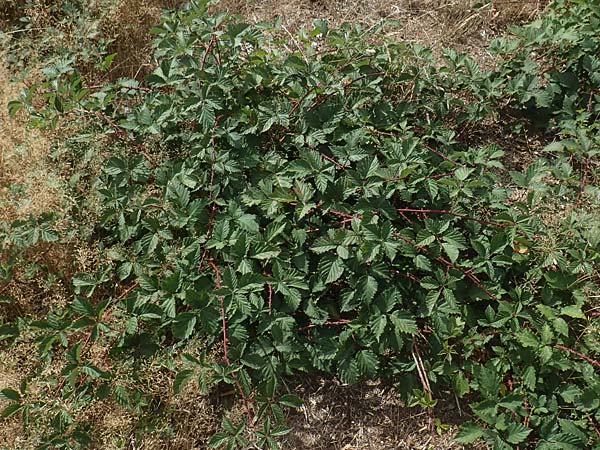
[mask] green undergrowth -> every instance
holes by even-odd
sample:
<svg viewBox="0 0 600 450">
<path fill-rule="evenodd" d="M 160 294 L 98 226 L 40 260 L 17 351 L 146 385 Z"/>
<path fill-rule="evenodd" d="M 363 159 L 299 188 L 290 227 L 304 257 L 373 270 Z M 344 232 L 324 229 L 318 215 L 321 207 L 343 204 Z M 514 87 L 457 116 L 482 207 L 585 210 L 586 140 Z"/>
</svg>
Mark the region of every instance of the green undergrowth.
<svg viewBox="0 0 600 450">
<path fill-rule="evenodd" d="M 350 383 L 386 378 L 409 403 L 431 410 L 439 398 L 454 396 L 472 419 L 463 424 L 456 441 L 467 444 L 483 439 L 492 449 L 600 449 L 600 375 L 597 302 L 600 243 L 597 167 L 600 104 L 599 3 L 558 1 L 536 21 L 491 44 L 497 67 L 486 71 L 469 57 L 449 49 L 437 60 L 427 48 L 394 41 L 351 25 L 331 31 L 323 21 L 297 34 L 290 54 L 273 25 L 249 25 L 229 15 L 207 15 L 203 1 L 167 14 L 154 32 L 157 67 L 144 84 L 126 79 L 92 88 L 67 59 L 45 69 L 46 80 L 8 106 L 14 112 L 27 107 L 35 125 L 46 127 L 73 120 L 85 128 L 89 141 L 103 141 L 106 155 L 99 176 L 72 173 L 76 204 L 72 230 L 42 231 L 52 224 L 38 224 L 38 240 L 64 240 L 82 226 L 103 257 L 101 266 L 72 278 L 72 297 L 66 307 L 53 307 L 45 317 L 22 317 L 2 323 L 0 336 L 9 347 L 33 335 L 39 344 L 40 366 L 14 388 L 1 391 L 8 404 L 2 416 L 20 416 L 25 427 L 40 429 L 39 448 L 88 448 L 96 439 L 81 410 L 111 398 L 132 413 L 144 416 L 151 404 L 143 389 L 122 383 L 124 367 L 133 374 L 146 358 L 156 358 L 174 372 L 174 393 L 193 382 L 206 394 L 229 384 L 242 403 L 243 418 L 223 418 L 222 429 L 209 442 L 211 448 L 275 448 L 286 433 L 285 408 L 300 406 L 300 399 L 286 390 L 284 380 L 297 373 L 322 374 Z M 23 223 L 2 231 L 3 245 L 12 256 L 2 274 L 6 281 L 32 238 L 22 239 Z M 30 400 L 28 382 L 42 376 L 44 365 L 59 361 L 63 371 L 46 377 L 47 391 Z M 526 135 L 544 143 L 534 152 L 515 148 L 513 137 Z M 523 168 L 506 165 L 516 152 L 523 152 Z M 101 361 L 89 351 L 92 345 L 107 349 Z M 189 341 L 205 340 L 204 348 L 186 351 Z"/>
</svg>

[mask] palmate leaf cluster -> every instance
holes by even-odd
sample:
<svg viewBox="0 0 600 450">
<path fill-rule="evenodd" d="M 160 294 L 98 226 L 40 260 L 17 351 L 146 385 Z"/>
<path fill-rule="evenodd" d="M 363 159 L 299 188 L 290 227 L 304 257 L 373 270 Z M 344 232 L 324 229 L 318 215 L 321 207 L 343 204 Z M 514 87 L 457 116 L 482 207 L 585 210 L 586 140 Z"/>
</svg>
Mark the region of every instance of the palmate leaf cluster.
<svg viewBox="0 0 600 450">
<path fill-rule="evenodd" d="M 208 16 L 204 4 L 192 2 L 187 8 L 168 14 L 154 33 L 158 65 L 145 87 L 124 79 L 95 93 L 85 88 L 82 78 L 67 72 L 46 84 L 47 109 L 33 111 L 39 124 L 55 122 L 66 113 L 91 118 L 117 141 L 94 188 L 103 205 L 95 236 L 111 264 L 73 278 L 73 302 L 34 326 L 44 331 L 40 349 L 45 356 L 64 346 L 67 363 L 59 389 L 65 399 L 102 399 L 111 395 L 123 406 L 141 408 L 140 394 L 111 384 L 119 365 L 185 346 L 189 338 L 204 338 L 208 352 L 220 354 L 213 363 L 203 355 L 187 355 L 175 379 L 176 392 L 192 379 L 207 391 L 216 383 L 232 384 L 264 426 L 258 434 L 260 446 L 273 446 L 288 430 L 276 424 L 283 416 L 282 406 L 298 406 L 295 396 L 277 397 L 282 378 L 299 373 L 323 373 L 350 384 L 380 377 L 394 381 L 401 395 L 433 399 L 451 393 L 468 406 L 474 420 L 464 425 L 457 440 L 468 444 L 482 437 L 494 448 L 576 449 L 599 446 L 600 383 L 593 339 L 580 339 L 594 320 L 586 315 L 597 276 L 599 233 L 578 225 L 576 214 L 565 215 L 565 226 L 551 230 L 541 217 L 550 213 L 557 197 L 573 201 L 591 174 L 598 138 L 591 119 L 598 116 L 597 97 L 588 83 L 597 83 L 592 52 L 550 74 L 556 84 L 535 84 L 545 76 L 529 56 L 539 42 L 525 31 L 519 40 L 495 44 L 500 55 L 519 54 L 492 71 L 481 69 L 472 59 L 449 50 L 437 61 L 428 49 L 366 36 L 358 27 L 330 30 L 321 22 L 283 45 L 275 28 L 246 24 L 226 15 Z M 548 115 L 542 131 L 560 136 L 560 148 L 522 170 L 508 171 L 503 162 L 509 147 L 496 143 L 484 144 L 476 137 L 500 117 L 541 117 L 540 108 Z M 254 426 L 252 416 L 246 425 L 223 420 L 224 431 L 213 438 L 213 446 L 248 446 L 246 427 Z M 90 341 L 110 342 L 111 370 L 101 369 L 85 359 L 85 349 Z M 84 431 L 58 410 L 54 438 L 84 441 Z M 36 411 L 15 389 L 2 394 L 13 402 L 3 415 Z M 598 44 L 598 35 L 590 31 L 583 48 Z M 580 79 L 578 86 L 561 84 L 563 77 Z M 589 22 L 599 19 L 595 6 L 589 6 Z M 561 140 L 575 128 L 578 141 Z M 547 21 L 562 21 L 560 7 Z M 87 338 L 73 345 L 73 338 L 83 333 Z M 585 107 L 577 103 L 586 92 Z"/>
</svg>

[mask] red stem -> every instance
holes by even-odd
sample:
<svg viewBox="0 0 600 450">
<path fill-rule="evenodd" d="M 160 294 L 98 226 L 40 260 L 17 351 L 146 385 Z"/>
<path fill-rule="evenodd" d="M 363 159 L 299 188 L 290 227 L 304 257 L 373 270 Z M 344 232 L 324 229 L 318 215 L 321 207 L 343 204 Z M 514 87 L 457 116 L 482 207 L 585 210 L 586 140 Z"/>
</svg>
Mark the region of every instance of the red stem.
<svg viewBox="0 0 600 450">
<path fill-rule="evenodd" d="M 496 300 L 496 297 L 484 287 L 480 280 L 474 275 L 471 272 L 471 270 L 465 270 L 453 263 L 438 255 L 435 259 L 441 262 L 449 268 L 452 268 L 459 271 L 468 278 L 478 287 L 485 292 L 488 297 L 493 300 Z M 395 236 L 405 242 L 417 249 L 432 256 L 432 252 L 425 248 L 417 244 L 411 240 L 402 236 L 401 234 L 395 233 Z"/>
<path fill-rule="evenodd" d="M 427 145 L 423 144 L 423 145 L 426 149 L 439 156 L 443 159 L 454 164 L 454 165 L 461 166 L 463 165 L 459 163 L 450 158 L 438 150 L 435 149 Z"/>
<path fill-rule="evenodd" d="M 114 129 L 115 132 L 120 139 L 126 139 L 128 140 L 139 149 L 141 154 L 154 166 L 155 162 L 146 151 L 144 144 L 137 144 L 132 136 L 131 136 L 121 127 L 113 120 L 109 116 L 102 112 L 98 111 L 91 111 L 77 108 L 72 111 L 74 112 L 81 113 L 89 115 L 89 114 L 94 115 L 99 118 L 103 120 Z"/>
<path fill-rule="evenodd" d="M 121 300 L 127 296 L 130 292 L 138 286 L 139 286 L 139 282 L 136 282 L 134 283 L 124 291 L 117 297 L 117 301 Z"/>
<path fill-rule="evenodd" d="M 594 366 L 598 368 L 600 368 L 600 362 L 591 358 L 588 356 L 582 353 L 575 350 L 559 344 L 554 345 L 554 347 L 558 349 L 562 350 L 576 356 L 588 362 Z"/>
<path fill-rule="evenodd" d="M 269 297 L 268 301 L 269 313 L 270 315 L 272 312 L 272 307 L 273 289 L 272 287 L 269 283 L 268 285 Z"/>
<path fill-rule="evenodd" d="M 456 213 L 450 210 L 424 209 L 402 208 L 398 208 L 396 211 L 400 213 L 417 213 L 430 214 L 432 213 L 447 214 L 451 215 L 468 220 L 474 221 L 482 224 L 504 228 L 510 225 L 501 223 L 488 221 L 483 219 L 480 219 Z"/>
<path fill-rule="evenodd" d="M 363 216 L 359 215 L 353 215 L 349 214 L 339 211 L 331 209 L 329 209 L 329 213 L 348 219 L 359 219 Z"/>
<path fill-rule="evenodd" d="M 314 328 L 322 326 L 335 326 L 344 325 L 349 323 L 353 321 L 352 320 L 346 319 L 341 319 L 343 320 L 327 322 L 323 324 L 311 324 L 305 327 L 299 328 L 298 331 L 305 331 Z"/>
<path fill-rule="evenodd" d="M 531 415 L 530 410 L 529 404 L 527 400 L 527 398 L 524 402 L 524 406 L 526 411 L 527 411 L 527 415 L 524 419 L 524 424 L 527 428 L 529 426 L 530 418 Z"/>
<path fill-rule="evenodd" d="M 302 102 L 312 93 L 317 89 L 317 86 L 316 86 L 305 92 L 305 93 L 294 105 L 290 111 L 289 116 L 290 116 L 295 113 L 295 112 L 299 107 Z"/>
<path fill-rule="evenodd" d="M 93 328 L 91 329 L 87 335 L 87 336 L 82 346 L 80 354 L 82 357 L 90 341 L 93 333 Z M 54 392 L 54 397 L 56 397 L 60 392 L 64 386 L 67 380 L 67 377 L 65 376 Z"/>
<path fill-rule="evenodd" d="M 587 185 L 587 176 L 590 169 L 590 159 L 588 156 L 585 161 L 583 174 L 580 187 L 580 191 L 577 198 L 577 205 L 579 205 L 581 201 L 584 191 Z"/>
<path fill-rule="evenodd" d="M 223 358 L 226 364 L 230 366 L 230 361 L 228 351 L 228 343 L 227 324 L 226 313 L 224 303 L 224 296 L 220 296 L 223 343 L 224 356 Z M 249 400 L 245 393 L 241 384 L 236 374 L 232 372 L 232 377 L 241 396 L 245 406 L 247 416 L 248 424 L 252 425 L 252 408 Z M 216 275 L 216 288 L 220 290 L 221 284 L 221 274 L 217 265 L 211 260 L 209 263 Z"/>
<path fill-rule="evenodd" d="M 600 428 L 599 428 L 597 423 L 594 419 L 593 417 L 589 416 L 588 419 L 594 429 L 595 432 L 598 437 L 600 438 Z"/>
<path fill-rule="evenodd" d="M 224 305 L 224 296 L 220 296 L 221 313 L 222 325 L 223 345 L 224 349 L 224 359 L 229 366 L 230 362 L 228 352 L 228 343 L 227 328 L 226 313 Z M 218 267 L 214 262 L 215 261 L 210 261 L 209 264 L 213 269 L 215 273 L 216 277 L 216 288 L 219 289 L 221 288 L 221 275 L 220 271 Z"/>
<path fill-rule="evenodd" d="M 483 291 L 484 291 L 489 298 L 496 301 L 496 297 L 486 288 L 485 288 L 480 280 L 476 276 L 471 273 L 471 269 L 465 270 L 451 262 L 440 256 L 437 256 L 436 259 L 441 262 L 449 268 L 452 268 L 461 272 Z M 395 232 L 395 236 L 417 249 L 423 252 L 431 255 L 432 252 Z M 342 212 L 330 209 L 329 208 L 329 213 L 343 217 L 347 219 L 361 218 L 361 215 L 352 215 Z M 445 212 L 445 210 L 421 210 L 415 209 L 413 210 L 407 209 L 407 212 L 424 212 L 428 211 L 433 212 Z M 401 213 L 405 210 L 398 210 Z M 451 214 L 455 213 L 449 212 Z"/>
<path fill-rule="evenodd" d="M 210 140 L 210 145 L 212 149 L 212 153 L 213 163 L 211 166 L 211 171 L 208 191 L 212 193 L 212 191 L 214 184 L 214 165 L 217 159 L 216 152 L 214 145 L 214 141 L 215 137 L 214 132 Z M 208 222 L 207 226 L 206 239 L 209 240 L 212 234 L 217 207 L 213 199 L 213 203 L 211 207 L 211 211 Z M 198 271 L 201 271 L 203 267 L 205 259 L 209 252 L 206 248 L 201 257 L 200 261 L 198 265 Z M 215 118 L 214 127 L 216 129 L 220 121 L 226 116 L 220 115 Z"/>
<path fill-rule="evenodd" d="M 144 92 L 152 92 L 152 89 L 150 88 L 139 86 L 122 86 L 121 89 L 136 90 Z M 101 84 L 97 85 L 85 86 L 85 89 L 96 90 L 96 89 L 100 89 L 106 86 L 107 85 Z"/>
<path fill-rule="evenodd" d="M 207 58 L 215 41 L 215 36 L 213 35 L 208 43 L 205 48 L 206 49 L 201 62 L 201 70 L 204 71 L 205 66 Z"/>
<path fill-rule="evenodd" d="M 313 148 L 310 148 L 313 150 L 317 152 L 325 159 L 333 164 L 338 168 L 341 170 L 345 170 L 345 166 L 344 166 L 338 162 L 333 158 Z"/>
</svg>

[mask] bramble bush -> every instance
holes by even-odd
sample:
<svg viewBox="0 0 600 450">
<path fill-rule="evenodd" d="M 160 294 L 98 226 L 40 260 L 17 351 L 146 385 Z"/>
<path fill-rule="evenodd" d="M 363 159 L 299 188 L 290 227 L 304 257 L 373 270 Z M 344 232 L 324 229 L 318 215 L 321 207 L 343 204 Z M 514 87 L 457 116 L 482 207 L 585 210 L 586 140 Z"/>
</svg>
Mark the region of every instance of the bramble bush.
<svg viewBox="0 0 600 450">
<path fill-rule="evenodd" d="M 430 409 L 441 396 L 454 395 L 469 407 L 473 420 L 463 425 L 456 440 L 468 444 L 483 438 L 493 449 L 600 449 L 600 345 L 591 330 L 598 326 L 592 298 L 597 291 L 600 229 L 586 221 L 585 204 L 597 196 L 596 161 L 599 145 L 600 63 L 598 59 L 600 7 L 597 3 L 559 1 L 538 20 L 491 45 L 499 64 L 486 71 L 469 57 L 447 49 L 438 61 L 427 48 L 393 41 L 350 25 L 333 31 L 323 21 L 294 37 L 293 52 L 284 51 L 276 26 L 246 24 L 225 14 L 208 15 L 206 2 L 198 1 L 167 15 L 154 31 L 157 67 L 144 85 L 129 79 L 91 89 L 70 65 L 46 68 L 47 80 L 10 105 L 14 111 L 27 106 L 36 125 L 45 126 L 76 119 L 113 140 L 113 149 L 91 189 L 102 201 L 93 238 L 110 263 L 94 272 L 73 277 L 73 299 L 67 308 L 53 310 L 44 321 L 4 325 L 3 339 L 17 339 L 24 326 L 36 330 L 43 358 L 62 357 L 66 363 L 53 388 L 62 401 L 29 403 L 26 385 L 1 392 L 11 403 L 1 415 L 22 414 L 25 423 L 34 423 L 43 410 L 53 412 L 50 430 L 40 448 L 75 448 L 94 440 L 63 404 L 93 402 L 110 396 L 133 411 L 144 406 L 143 392 L 129 392 L 113 381 L 119 365 L 184 348 L 190 337 L 207 341 L 205 354 L 185 354 L 173 388 L 177 392 L 192 380 L 207 392 L 218 384 L 233 385 L 247 413 L 240 424 L 223 419 L 223 430 L 209 442 L 212 448 L 274 448 L 286 432 L 284 408 L 301 404 L 297 396 L 281 393 L 282 378 L 299 373 L 322 373 L 352 384 L 381 377 L 396 383 L 397 391 L 415 405 Z M 486 124 L 504 122 L 514 131 L 530 124 L 550 145 L 522 171 L 504 165 L 506 153 L 515 150 L 500 139 L 483 145 L 470 137 L 486 132 Z M 100 369 L 85 353 L 94 341 L 108 347 L 110 369 Z M 46 106 L 31 106 L 41 94 Z M 559 202 L 578 206 L 562 212 Z M 544 219 L 560 214 L 557 225 Z"/>
</svg>

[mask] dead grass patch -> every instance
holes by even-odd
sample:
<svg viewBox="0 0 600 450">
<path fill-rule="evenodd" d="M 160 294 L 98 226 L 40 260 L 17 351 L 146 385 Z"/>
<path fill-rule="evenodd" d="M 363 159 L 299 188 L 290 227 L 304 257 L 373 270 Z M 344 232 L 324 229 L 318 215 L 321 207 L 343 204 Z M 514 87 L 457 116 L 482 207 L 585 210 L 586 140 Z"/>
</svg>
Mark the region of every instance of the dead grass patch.
<svg viewBox="0 0 600 450">
<path fill-rule="evenodd" d="M 0 389 L 8 389 L 18 390 L 24 375 L 35 369 L 37 362 L 37 351 L 31 339 L 26 339 L 0 351 Z M 2 420 L 0 428 L 0 448 L 4 450 L 7 449 L 24 450 L 33 448 L 33 445 L 28 445 L 28 439 L 20 420 L 19 413 L 7 420 Z M 5 401 L 0 400 L 0 410 L 4 409 L 9 403 Z"/>
<path fill-rule="evenodd" d="M 16 99 L 22 86 L 11 82 L 10 73 L 0 65 L 0 85 L 6 88 L 0 91 L 0 215 L 2 222 L 8 226 L 15 221 L 36 218 L 48 213 L 63 214 L 69 205 L 63 179 L 51 162 L 48 157 L 54 137 L 37 129 L 29 128 L 26 114 L 22 113 L 13 119 L 9 117 L 6 105 L 10 101 Z M 70 248 L 64 245 L 50 244 L 38 244 L 23 255 L 22 260 L 14 270 L 12 281 L 7 285 L 0 286 L 2 295 L 13 300 L 0 305 L 0 317 L 4 320 L 23 315 L 37 316 L 46 312 L 51 306 L 65 304 L 67 296 L 66 289 L 59 277 L 70 274 Z M 10 248 L 1 248 L 0 258 L 7 258 Z M 50 273 L 59 278 L 49 285 L 46 275 Z"/>
<path fill-rule="evenodd" d="M 219 9 L 242 15 L 254 22 L 269 21 L 279 18 L 291 33 L 302 27 L 310 27 L 315 19 L 326 20 L 334 27 L 347 23 L 357 23 L 368 29 L 385 18 L 400 23 L 400 29 L 388 33 L 402 41 L 416 43 L 438 50 L 442 48 L 451 46 L 481 59 L 488 58 L 484 47 L 492 39 L 503 33 L 508 25 L 525 22 L 534 17 L 548 1 L 535 0 L 511 1 L 494 1 L 481 8 L 474 8 L 475 1 L 471 0 L 289 0 L 284 2 L 277 0 L 222 0 L 218 5 Z"/>
<path fill-rule="evenodd" d="M 109 53 L 118 53 L 109 72 L 109 77 L 114 80 L 120 77 L 129 77 L 141 79 L 153 70 L 152 49 L 153 36 L 149 32 L 152 27 L 158 25 L 162 14 L 165 9 L 173 9 L 183 4 L 186 0 L 118 0 L 110 13 L 106 14 L 101 26 L 105 35 L 110 36 L 113 40 L 108 49 Z"/>
<path fill-rule="evenodd" d="M 48 162 L 47 158 L 51 145 L 51 138 L 47 135 L 38 130 L 32 129 L 27 126 L 27 119 L 23 113 L 14 119 L 9 117 L 7 107 L 8 102 L 17 99 L 22 86 L 11 82 L 11 75 L 5 67 L 4 59 L 0 57 L 0 85 L 4 86 L 0 91 L 0 216 L 6 221 L 21 220 L 32 216 L 36 217 L 48 212 L 52 212 L 61 209 L 65 200 L 62 189 L 62 181 L 60 177 Z"/>
<path fill-rule="evenodd" d="M 298 450 L 410 450 L 421 449 L 454 450 L 462 449 L 463 446 L 452 442 L 460 422 L 464 419 L 454 402 L 440 402 L 435 410 L 435 417 L 449 429 L 439 433 L 430 429 L 428 412 L 406 407 L 395 392 L 383 383 L 375 382 L 354 386 L 340 385 L 339 382 L 311 377 L 296 385 L 292 391 L 304 399 L 304 405 L 290 416 L 290 424 L 294 426 L 294 431 L 287 437 L 283 448 Z"/>
<path fill-rule="evenodd" d="M 204 448 L 211 436 L 218 429 L 220 414 L 217 407 L 207 395 L 201 393 L 193 383 L 189 384 L 180 395 L 174 395 L 172 386 L 176 374 L 154 360 L 149 360 L 144 364 L 135 380 L 127 379 L 128 374 L 124 373 L 118 376 L 124 377 L 121 384 L 129 390 L 139 389 L 145 394 L 149 404 L 141 416 L 134 415 L 112 401 L 97 402 L 80 415 L 93 426 L 92 433 L 95 439 L 94 448 L 105 450 L 110 449 L 137 448 L 147 450 L 182 450 Z"/>
<path fill-rule="evenodd" d="M 23 56 L 29 65 L 36 62 L 47 63 L 48 57 L 52 58 L 66 49 L 70 49 L 71 54 L 76 55 L 76 65 L 89 81 L 96 83 L 106 80 L 107 76 L 95 66 L 101 61 L 99 51 L 106 49 L 109 53 L 118 53 L 108 74 L 108 80 L 113 81 L 121 77 L 129 77 L 141 79 L 153 69 L 152 58 L 152 46 L 153 36 L 149 32 L 152 27 L 158 25 L 164 10 L 176 8 L 188 0 L 90 0 L 84 7 L 85 17 L 76 16 L 70 17 L 64 5 L 69 3 L 62 0 L 32 0 L 27 4 L 13 0 L 0 0 L 0 29 L 11 25 L 21 29 L 28 39 Z M 27 16 L 29 26 L 18 25 L 18 20 L 21 15 Z M 46 39 L 51 33 L 52 39 Z"/>
</svg>

